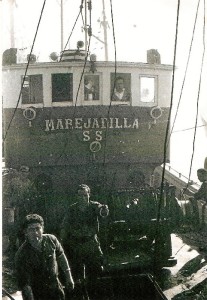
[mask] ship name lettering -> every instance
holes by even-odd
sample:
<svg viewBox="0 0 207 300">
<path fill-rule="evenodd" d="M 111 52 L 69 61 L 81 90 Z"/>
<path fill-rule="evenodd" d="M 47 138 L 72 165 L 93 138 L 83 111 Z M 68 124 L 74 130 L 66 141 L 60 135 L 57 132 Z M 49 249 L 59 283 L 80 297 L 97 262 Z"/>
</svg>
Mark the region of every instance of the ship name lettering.
<svg viewBox="0 0 207 300">
<path fill-rule="evenodd" d="M 138 129 L 139 127 L 139 123 L 137 118 L 136 117 L 133 121 L 127 118 L 122 118 L 114 117 L 106 118 L 102 117 L 104 118 L 88 118 L 85 120 L 82 118 L 76 118 L 72 119 L 68 118 L 62 119 L 61 118 L 55 119 L 46 119 L 45 122 L 45 130 L 46 132 L 58 130 L 64 130 L 83 129 L 81 130 L 88 129 L 107 129 L 105 128 L 114 129 L 127 129 L 131 128 L 134 129 Z"/>
<path fill-rule="evenodd" d="M 90 131 L 83 131 L 83 141 L 87 141 L 86 142 L 90 140 L 91 140 Z M 102 141 L 103 137 L 102 139 L 102 131 L 98 130 L 99 131 L 95 131 L 95 140 L 98 141 Z"/>
</svg>

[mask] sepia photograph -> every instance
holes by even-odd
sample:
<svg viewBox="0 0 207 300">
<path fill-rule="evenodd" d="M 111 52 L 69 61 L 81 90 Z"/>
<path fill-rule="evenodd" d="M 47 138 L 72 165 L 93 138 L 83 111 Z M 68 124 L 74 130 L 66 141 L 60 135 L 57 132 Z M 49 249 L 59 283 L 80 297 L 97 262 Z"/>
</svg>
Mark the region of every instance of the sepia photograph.
<svg viewBox="0 0 207 300">
<path fill-rule="evenodd" d="M 1 276 L 2 300 L 207 300 L 207 64 L 207 4 L 205 0 L 9 0 L 0 0 L 1 72 L 1 137 L 2 141 L 1 204 L 2 272 Z"/>
</svg>

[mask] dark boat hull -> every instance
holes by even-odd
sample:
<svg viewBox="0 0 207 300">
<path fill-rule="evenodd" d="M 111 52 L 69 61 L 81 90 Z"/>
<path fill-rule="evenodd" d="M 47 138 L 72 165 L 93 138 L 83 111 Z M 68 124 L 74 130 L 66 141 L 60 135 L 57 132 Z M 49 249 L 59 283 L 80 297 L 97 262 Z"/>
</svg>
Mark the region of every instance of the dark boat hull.
<svg viewBox="0 0 207 300">
<path fill-rule="evenodd" d="M 116 188 L 127 185 L 130 175 L 140 168 L 148 180 L 155 167 L 160 165 L 163 161 L 163 147 L 165 139 L 167 122 L 169 109 L 164 107 L 162 115 L 158 120 L 153 120 L 150 114 L 151 108 L 143 107 L 117 106 L 93 106 L 69 107 L 37 108 L 31 110 L 32 117 L 28 117 L 23 109 L 17 109 L 8 132 L 5 142 L 5 160 L 8 167 L 18 168 L 23 165 L 27 165 L 34 176 L 38 176 L 42 172 L 51 176 L 57 189 L 62 189 L 64 184 L 65 178 L 72 183 L 79 181 L 102 181 L 105 175 L 105 184 L 110 185 L 120 185 Z M 5 121 L 5 133 L 12 117 L 13 109 L 5 109 L 4 117 Z M 169 160 L 169 153 L 167 153 L 167 160 Z"/>
</svg>

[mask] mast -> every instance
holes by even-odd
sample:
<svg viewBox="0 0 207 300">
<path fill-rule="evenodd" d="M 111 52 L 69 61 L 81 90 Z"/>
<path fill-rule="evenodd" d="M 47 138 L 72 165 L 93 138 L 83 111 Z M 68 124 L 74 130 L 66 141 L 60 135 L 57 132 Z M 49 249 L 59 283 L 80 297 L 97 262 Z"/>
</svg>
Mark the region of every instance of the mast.
<svg viewBox="0 0 207 300">
<path fill-rule="evenodd" d="M 61 53 L 63 50 L 63 46 L 64 48 L 63 43 L 63 0 L 61 0 L 61 13 L 60 11 L 61 17 Z"/>
<path fill-rule="evenodd" d="M 106 19 L 105 8 L 105 2 L 106 1 L 102 0 L 103 8 L 103 19 L 102 23 L 104 31 L 104 44 L 105 48 L 104 46 L 105 52 L 105 61 L 108 61 L 108 48 L 107 33 L 107 29 L 108 23 Z"/>
<path fill-rule="evenodd" d="M 84 30 L 85 34 L 85 56 L 87 56 L 87 51 L 88 41 L 87 34 L 88 36 L 87 23 L 87 0 L 84 1 L 85 16 L 85 26 Z"/>
<path fill-rule="evenodd" d="M 9 0 L 9 4 L 10 8 L 9 6 L 10 16 L 10 42 L 11 48 L 14 48 L 15 46 L 14 31 L 14 5 L 16 4 L 15 0 L 11 0 L 10 2 Z"/>
</svg>

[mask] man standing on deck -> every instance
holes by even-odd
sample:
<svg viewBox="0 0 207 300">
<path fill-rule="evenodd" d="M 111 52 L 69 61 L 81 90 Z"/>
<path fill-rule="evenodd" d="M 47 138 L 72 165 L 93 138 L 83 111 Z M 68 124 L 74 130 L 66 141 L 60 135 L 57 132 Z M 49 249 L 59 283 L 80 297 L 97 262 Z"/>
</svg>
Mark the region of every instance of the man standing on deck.
<svg viewBox="0 0 207 300">
<path fill-rule="evenodd" d="M 108 206 L 90 200 L 90 188 L 86 184 L 82 184 L 78 186 L 77 195 L 78 201 L 70 206 L 66 216 L 65 217 L 62 226 L 61 233 L 61 237 L 63 244 L 66 253 L 70 259 L 72 272 L 75 280 L 81 280 L 85 277 L 83 272 L 87 271 L 86 272 L 87 277 L 91 277 L 96 278 L 100 274 L 102 270 L 103 260 L 103 255 L 98 238 L 99 222 L 99 217 L 107 217 L 109 213 Z"/>
<path fill-rule="evenodd" d="M 26 240 L 17 251 L 15 258 L 16 275 L 18 286 L 22 292 L 23 300 L 64 300 L 65 296 L 63 288 L 58 276 L 58 272 L 61 270 L 63 274 L 66 286 L 70 291 L 74 288 L 74 284 L 69 265 L 61 245 L 55 236 L 50 234 L 43 234 L 44 226 L 44 221 L 42 217 L 36 214 L 26 215 L 23 225 Z"/>
</svg>

